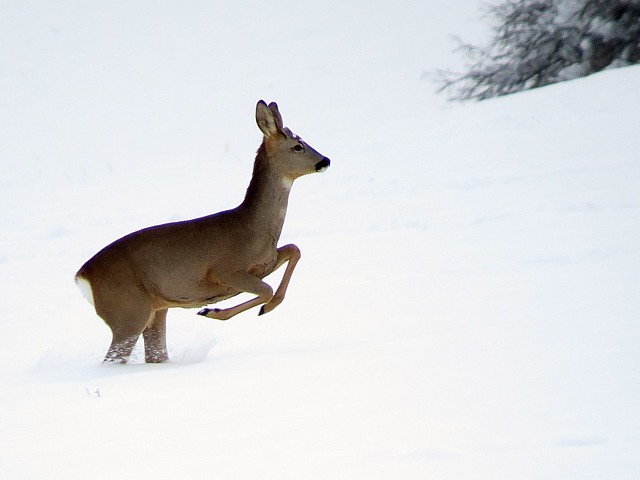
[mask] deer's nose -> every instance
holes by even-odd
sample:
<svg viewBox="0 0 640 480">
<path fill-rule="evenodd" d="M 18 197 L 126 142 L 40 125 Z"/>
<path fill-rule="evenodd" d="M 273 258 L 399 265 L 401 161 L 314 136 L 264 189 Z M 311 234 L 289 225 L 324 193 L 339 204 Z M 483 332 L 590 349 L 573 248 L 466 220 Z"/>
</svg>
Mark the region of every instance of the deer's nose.
<svg viewBox="0 0 640 480">
<path fill-rule="evenodd" d="M 326 170 L 330 165 L 330 161 L 329 158 L 325 157 L 323 159 L 316 164 L 315 169 L 316 167 L 316 172 L 322 172 Z"/>
</svg>

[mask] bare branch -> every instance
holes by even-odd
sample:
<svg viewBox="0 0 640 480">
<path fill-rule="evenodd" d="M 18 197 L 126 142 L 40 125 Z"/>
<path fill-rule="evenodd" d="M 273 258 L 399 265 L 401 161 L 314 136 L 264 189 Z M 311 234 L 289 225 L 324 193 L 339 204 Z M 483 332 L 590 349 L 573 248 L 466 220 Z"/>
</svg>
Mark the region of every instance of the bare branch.
<svg viewBox="0 0 640 480">
<path fill-rule="evenodd" d="M 613 64 L 617 66 L 640 62 L 640 0 L 506 0 L 499 4 L 489 6 L 487 15 L 494 23 L 493 36 L 486 46 L 471 45 L 455 37 L 457 45 L 454 51 L 463 55 L 469 62 L 466 72 L 438 71 L 434 78 L 439 85 L 438 92 L 447 91 L 453 100 L 479 100 L 513 93 L 526 89 L 534 88 L 596 72 Z"/>
</svg>

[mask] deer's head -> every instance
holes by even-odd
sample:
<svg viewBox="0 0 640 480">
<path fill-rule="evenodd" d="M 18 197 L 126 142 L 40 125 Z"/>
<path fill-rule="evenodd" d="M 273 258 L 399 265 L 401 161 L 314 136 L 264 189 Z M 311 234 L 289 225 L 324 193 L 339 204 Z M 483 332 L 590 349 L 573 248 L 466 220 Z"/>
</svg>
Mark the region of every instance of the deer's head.
<svg viewBox="0 0 640 480">
<path fill-rule="evenodd" d="M 275 101 L 268 105 L 261 99 L 256 106 L 256 123 L 264 135 L 264 146 L 268 157 L 274 163 L 273 167 L 277 168 L 282 175 L 292 180 L 301 176 L 326 170 L 330 164 L 330 160 L 318 152 L 283 125 L 282 118 Z"/>
</svg>

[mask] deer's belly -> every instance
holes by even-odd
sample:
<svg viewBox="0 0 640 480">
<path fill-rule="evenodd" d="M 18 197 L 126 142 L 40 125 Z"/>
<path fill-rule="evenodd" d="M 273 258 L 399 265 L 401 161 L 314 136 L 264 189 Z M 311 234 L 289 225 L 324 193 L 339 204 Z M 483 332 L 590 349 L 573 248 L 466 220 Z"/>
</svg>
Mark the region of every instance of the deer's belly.
<svg viewBox="0 0 640 480">
<path fill-rule="evenodd" d="M 217 277 L 215 269 L 210 269 L 205 275 L 200 272 L 196 275 L 170 275 L 163 278 L 164 282 L 149 282 L 148 290 L 153 291 L 157 300 L 156 308 L 170 308 L 174 307 L 189 308 L 197 308 L 222 301 L 237 295 L 243 291 L 226 284 Z M 277 263 L 277 251 L 272 251 L 253 261 L 245 271 L 251 275 L 261 279 L 272 273 Z"/>
<path fill-rule="evenodd" d="M 233 297 L 242 292 L 234 289 L 228 288 L 223 291 L 219 291 L 215 293 L 210 292 L 205 295 L 199 296 L 184 296 L 177 298 L 170 299 L 168 298 L 161 301 L 160 307 L 165 308 L 172 308 L 176 307 L 181 308 L 198 308 L 225 300 Z"/>
</svg>

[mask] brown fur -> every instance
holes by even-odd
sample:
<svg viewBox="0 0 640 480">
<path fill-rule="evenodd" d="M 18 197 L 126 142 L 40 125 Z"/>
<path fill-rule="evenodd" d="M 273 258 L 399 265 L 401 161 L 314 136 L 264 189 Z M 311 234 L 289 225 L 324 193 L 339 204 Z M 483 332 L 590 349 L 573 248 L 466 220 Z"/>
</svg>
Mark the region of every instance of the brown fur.
<svg viewBox="0 0 640 480">
<path fill-rule="evenodd" d="M 78 282 L 88 281 L 95 310 L 111 329 L 114 336 L 104 361 L 126 362 L 139 336 L 143 334 L 146 362 L 162 362 L 168 359 L 166 344 L 166 311 L 172 307 L 196 308 L 230 298 L 242 292 L 254 293 L 256 298 L 227 309 L 203 309 L 198 314 L 221 320 L 226 320 L 250 308 L 261 305 L 260 314 L 269 312 L 282 302 L 293 271 L 301 253 L 295 245 L 276 247 L 282 230 L 292 181 L 300 176 L 325 169 L 330 161 L 284 128 L 277 104 L 260 101 L 256 107 L 256 120 L 264 136 L 254 164 L 253 175 L 243 202 L 236 208 L 197 219 L 154 226 L 130 234 L 110 244 L 85 263 L 75 276 Z M 262 279 L 286 262 L 288 267 L 275 293 Z"/>
</svg>

